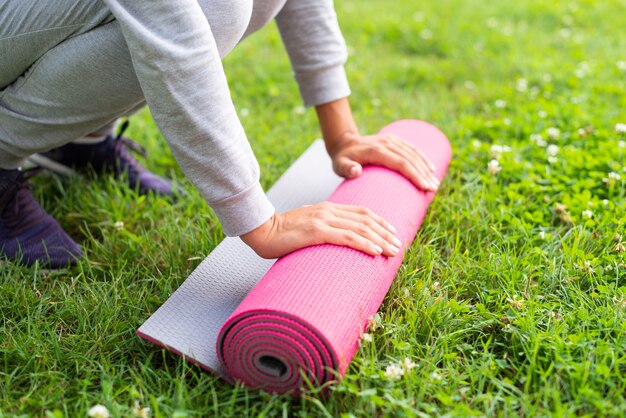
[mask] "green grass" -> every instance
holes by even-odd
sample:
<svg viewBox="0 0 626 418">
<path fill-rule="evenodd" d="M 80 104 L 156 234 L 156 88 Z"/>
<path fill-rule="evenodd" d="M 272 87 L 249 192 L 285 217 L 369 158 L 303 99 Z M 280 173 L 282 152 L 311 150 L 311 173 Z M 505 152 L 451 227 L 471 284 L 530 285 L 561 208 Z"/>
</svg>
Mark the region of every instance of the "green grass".
<svg viewBox="0 0 626 418">
<path fill-rule="evenodd" d="M 398 118 L 420 118 L 438 125 L 452 140 L 455 156 L 448 175 L 380 311 L 381 327 L 356 355 L 344 380 L 326 398 L 312 393 L 300 399 L 265 394 L 231 386 L 134 335 L 135 330 L 176 288 L 223 237 L 214 215 L 181 174 L 147 111 L 132 118 L 131 134 L 150 150 L 149 168 L 172 177 L 190 193 L 175 203 L 152 197 L 143 197 L 107 178 L 92 184 L 82 179 L 37 178 L 35 192 L 40 201 L 84 247 L 87 257 L 75 268 L 57 272 L 2 263 L 0 277 L 0 416 L 82 417 L 93 404 L 105 404 L 114 416 L 131 416 L 136 405 L 151 408 L 153 417 L 241 416 L 390 416 L 547 415 L 620 416 L 626 414 L 626 263 L 618 246 L 625 222 L 624 167 L 626 134 L 615 133 L 615 123 L 626 123 L 626 63 L 626 38 L 622 35 L 624 0 L 567 2 L 474 0 L 403 1 L 345 0 L 336 5 L 351 54 L 348 66 L 354 111 L 363 132 L 372 132 Z M 268 188 L 319 133 L 312 110 L 302 115 L 298 94 L 276 31 L 273 26 L 243 43 L 225 62 L 237 108 L 249 116 L 241 117 L 261 166 L 263 185 Z M 385 368 L 408 357 L 419 365 L 399 380 L 385 379 Z M 534 134 L 559 149 L 551 163 L 546 149 Z M 502 171 L 491 176 L 486 166 L 495 157 Z M 620 173 L 622 179 L 603 182 L 610 172 Z M 558 128 L 560 135 L 549 138 L 550 128 Z M 492 145 L 511 147 L 501 154 Z"/>
</svg>

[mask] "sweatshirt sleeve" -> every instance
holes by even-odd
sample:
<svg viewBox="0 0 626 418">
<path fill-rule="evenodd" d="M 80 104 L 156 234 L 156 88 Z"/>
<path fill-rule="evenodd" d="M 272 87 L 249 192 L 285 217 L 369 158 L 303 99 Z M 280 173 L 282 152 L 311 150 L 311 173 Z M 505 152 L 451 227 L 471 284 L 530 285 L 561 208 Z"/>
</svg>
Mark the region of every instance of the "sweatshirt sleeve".
<svg viewBox="0 0 626 418">
<path fill-rule="evenodd" d="M 277 25 L 291 61 L 297 83 L 306 106 L 313 106 L 330 102 L 350 95 L 350 90 L 344 67 L 347 57 L 347 48 L 338 23 L 332 0 L 287 0 L 286 4 L 276 17 Z"/>
<path fill-rule="evenodd" d="M 209 25 L 197 0 L 153 0 L 149 1 L 125 0 L 104 0 L 119 23 L 128 46 L 140 85 L 156 122 L 169 144 L 173 154 L 184 172 L 215 211 L 226 235 L 234 236 L 249 232 L 267 221 L 274 214 L 274 208 L 267 198 L 259 182 L 260 170 L 233 104 L 216 43 Z"/>
</svg>

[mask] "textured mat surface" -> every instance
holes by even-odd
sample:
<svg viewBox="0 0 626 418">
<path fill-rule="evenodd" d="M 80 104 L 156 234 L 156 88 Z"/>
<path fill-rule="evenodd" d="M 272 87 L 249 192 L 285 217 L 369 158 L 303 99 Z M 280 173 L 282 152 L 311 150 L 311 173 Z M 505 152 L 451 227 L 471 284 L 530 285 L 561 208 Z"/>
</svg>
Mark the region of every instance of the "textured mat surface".
<svg viewBox="0 0 626 418">
<path fill-rule="evenodd" d="M 276 262 L 261 260 L 238 239 L 227 239 L 214 250 L 165 304 L 139 329 L 138 334 L 188 357 L 206 368 L 253 386 L 276 392 L 296 390 L 303 385 L 302 376 L 317 385 L 336 378 L 335 372 L 344 373 L 358 346 L 359 338 L 370 316 L 377 311 L 402 261 L 401 257 L 372 257 L 348 248 L 329 245 L 316 246 L 292 253 Z M 293 165 L 268 193 L 279 211 L 325 200 L 368 207 L 391 222 L 397 228 L 404 250 L 413 240 L 434 194 L 420 191 L 401 175 L 381 167 L 365 167 L 361 178 L 342 182 L 333 174 L 322 144 L 317 142 Z M 437 176 L 443 179 L 451 157 L 450 145 L 445 136 L 433 126 L 420 121 L 397 121 L 382 131 L 394 133 L 414 144 L 430 157 L 437 168 Z"/>
</svg>

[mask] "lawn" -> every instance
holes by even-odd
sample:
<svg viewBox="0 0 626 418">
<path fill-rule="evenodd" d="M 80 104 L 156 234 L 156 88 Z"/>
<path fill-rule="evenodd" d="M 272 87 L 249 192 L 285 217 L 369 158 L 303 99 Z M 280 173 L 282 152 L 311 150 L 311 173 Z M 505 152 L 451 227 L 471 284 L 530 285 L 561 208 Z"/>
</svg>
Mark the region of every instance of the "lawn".
<svg viewBox="0 0 626 418">
<path fill-rule="evenodd" d="M 181 173 L 147 111 L 131 118 L 130 135 L 149 149 L 149 168 L 174 178 L 189 194 L 175 202 L 142 196 L 109 178 L 96 181 L 40 175 L 33 190 L 42 204 L 84 248 L 87 257 L 71 270 L 49 271 L 0 262 L 0 417 L 78 417 L 95 404 L 105 405 L 114 417 L 140 416 L 140 408 L 149 408 L 152 417 L 249 416 L 523 416 L 546 415 L 623 416 L 626 412 L 626 263 L 625 257 L 626 101 L 626 39 L 623 35 L 624 0 L 591 1 L 407 0 L 400 1 L 338 0 L 337 9 L 350 52 L 348 67 L 354 112 L 363 132 L 373 132 L 397 118 L 420 118 L 439 126 L 452 141 L 454 158 L 444 183 L 379 313 L 378 327 L 357 353 L 343 381 L 327 396 L 311 393 L 296 399 L 232 387 L 176 356 L 136 337 L 134 331 L 158 308 L 223 237 L 215 216 Z M 262 183 L 267 189 L 319 134 L 314 112 L 303 109 L 276 28 L 272 25 L 243 43 L 224 61 L 234 100 L 262 169 Z M 400 376 L 390 376 L 385 370 L 408 359 L 417 365 Z"/>
</svg>

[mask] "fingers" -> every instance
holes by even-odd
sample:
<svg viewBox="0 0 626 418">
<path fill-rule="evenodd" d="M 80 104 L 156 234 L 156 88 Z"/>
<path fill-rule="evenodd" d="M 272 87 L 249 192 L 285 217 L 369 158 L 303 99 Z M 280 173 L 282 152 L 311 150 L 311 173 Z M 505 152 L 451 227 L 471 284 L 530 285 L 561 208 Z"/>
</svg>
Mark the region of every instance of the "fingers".
<svg viewBox="0 0 626 418">
<path fill-rule="evenodd" d="M 324 243 L 347 246 L 367 253 L 371 255 L 379 255 L 394 256 L 398 254 L 401 243 L 395 235 L 395 228 L 382 218 L 366 208 L 328 203 L 324 203 L 322 207 L 325 212 L 325 220 L 323 233 L 325 234 Z"/>
<path fill-rule="evenodd" d="M 372 149 L 371 154 L 372 163 L 380 164 L 393 170 L 397 171 L 405 176 L 413 183 L 424 190 L 435 191 L 439 187 L 439 182 L 430 170 L 422 164 L 415 162 L 415 158 L 408 157 L 404 151 L 398 149 L 397 144 L 381 143 Z"/>
<path fill-rule="evenodd" d="M 370 221 L 376 223 L 379 228 L 381 227 L 395 236 L 397 231 L 393 225 L 372 211 L 366 208 L 358 206 L 350 205 L 341 205 L 335 204 L 335 210 L 346 213 L 343 216 L 354 220 L 366 222 Z"/>
<path fill-rule="evenodd" d="M 334 162 L 333 166 L 335 172 L 340 176 L 350 179 L 358 177 L 362 172 L 362 168 L 360 164 L 345 156 L 339 156 Z"/>
<path fill-rule="evenodd" d="M 333 230 L 328 230 L 331 235 L 331 243 L 339 245 L 347 245 L 353 247 L 352 243 L 356 244 L 358 249 L 372 255 L 379 255 L 394 256 L 399 253 L 400 241 L 388 231 L 371 227 L 372 224 L 362 223 L 348 219 L 342 218 L 338 218 L 328 226 Z M 374 222 L 373 225 L 379 225 Z"/>
<path fill-rule="evenodd" d="M 399 167 L 395 169 L 400 172 L 411 180 L 417 185 L 428 190 L 434 191 L 439 187 L 440 183 L 438 178 L 434 174 L 435 167 L 425 155 L 419 150 L 410 144 L 395 135 L 385 135 L 379 140 L 384 149 L 379 149 L 379 153 L 384 157 L 385 154 L 392 153 L 396 155 L 395 164 Z M 406 161 L 408 166 L 404 163 L 401 161 Z"/>
<path fill-rule="evenodd" d="M 429 158 L 420 150 L 394 134 L 389 134 L 388 137 L 392 140 L 396 142 L 400 147 L 405 149 L 408 154 L 416 154 L 423 162 L 423 163 L 427 165 L 430 170 L 434 172 L 436 169 L 435 165 L 431 162 Z"/>
<path fill-rule="evenodd" d="M 349 145 L 344 151 L 337 154 L 333 161 L 335 171 L 340 175 L 347 178 L 359 177 L 361 170 L 360 164 L 380 165 L 399 172 L 406 177 L 419 188 L 429 191 L 436 191 L 441 183 L 434 173 L 435 167 L 425 154 L 410 144 L 393 134 L 363 137 L 363 141 Z M 357 163 L 357 175 L 350 173 L 350 169 Z"/>
<path fill-rule="evenodd" d="M 320 204 L 302 207 L 281 215 L 276 214 L 267 222 L 258 228 L 240 236 L 257 254 L 264 258 L 277 258 L 301 248 L 319 244 L 332 244 L 349 247 L 366 253 L 373 256 L 383 255 L 394 256 L 400 253 L 401 242 L 395 236 L 396 230 L 390 223 L 366 208 L 325 202 Z"/>
</svg>

